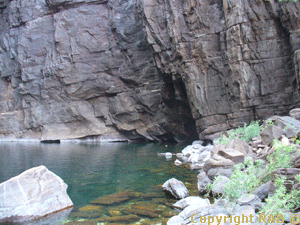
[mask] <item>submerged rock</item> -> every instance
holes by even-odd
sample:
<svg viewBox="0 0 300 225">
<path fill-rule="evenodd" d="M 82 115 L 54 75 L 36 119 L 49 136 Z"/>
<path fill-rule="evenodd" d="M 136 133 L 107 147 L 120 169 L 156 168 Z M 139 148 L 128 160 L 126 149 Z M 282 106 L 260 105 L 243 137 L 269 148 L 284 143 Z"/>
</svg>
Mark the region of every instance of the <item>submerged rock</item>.
<svg viewBox="0 0 300 225">
<path fill-rule="evenodd" d="M 165 182 L 162 186 L 164 190 L 169 192 L 171 194 L 177 199 L 181 199 L 186 197 L 189 196 L 189 193 L 187 189 L 184 184 L 180 181 L 174 178 L 172 178 Z"/>
<path fill-rule="evenodd" d="M 108 222 L 116 223 L 120 222 L 127 223 L 139 221 L 141 218 L 136 215 L 125 215 L 121 216 L 117 216 L 101 218 L 95 220 L 95 222 Z M 98 223 L 94 223 L 96 224 Z"/>
<path fill-rule="evenodd" d="M 102 205 L 109 205 L 118 204 L 128 200 L 134 197 L 134 193 L 130 190 L 128 190 L 126 191 L 117 193 L 109 195 L 102 196 L 90 202 L 91 204 Z"/>
<path fill-rule="evenodd" d="M 62 179 L 49 170 L 44 166 L 38 166 L 30 169 L 0 184 L 0 222 L 7 221 L 25 221 L 38 218 L 67 208 L 73 206 L 73 204 L 66 191 L 68 186 L 64 182 Z"/>
<path fill-rule="evenodd" d="M 164 210 L 159 209 L 159 205 L 147 202 L 138 202 L 132 205 L 123 210 L 126 214 L 131 214 L 148 217 L 153 218 L 158 218 L 163 211 Z"/>
</svg>

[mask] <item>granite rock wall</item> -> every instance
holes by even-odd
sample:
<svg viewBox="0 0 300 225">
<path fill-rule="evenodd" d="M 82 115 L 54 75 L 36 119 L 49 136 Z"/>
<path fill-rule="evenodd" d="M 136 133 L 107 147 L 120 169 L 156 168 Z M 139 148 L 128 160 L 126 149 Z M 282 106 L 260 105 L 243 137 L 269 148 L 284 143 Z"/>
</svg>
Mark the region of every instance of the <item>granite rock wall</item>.
<svg viewBox="0 0 300 225">
<path fill-rule="evenodd" d="M 274 114 L 284 114 L 298 102 L 298 94 L 300 63 L 300 56 L 298 52 L 300 43 L 299 3 L 252 0 L 63 0 L 0 0 L 0 138 L 36 138 L 44 140 L 84 138 L 92 138 L 104 140 L 174 140 L 181 141 L 190 138 L 208 136 L 214 133 L 235 127 L 255 119 L 261 119 Z"/>
</svg>

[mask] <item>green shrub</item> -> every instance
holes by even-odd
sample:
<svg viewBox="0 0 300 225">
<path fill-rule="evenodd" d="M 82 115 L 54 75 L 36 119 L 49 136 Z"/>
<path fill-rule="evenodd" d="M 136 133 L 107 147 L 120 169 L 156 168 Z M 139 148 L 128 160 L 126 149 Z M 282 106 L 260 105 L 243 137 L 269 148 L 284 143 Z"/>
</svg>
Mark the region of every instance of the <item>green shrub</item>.
<svg viewBox="0 0 300 225">
<path fill-rule="evenodd" d="M 267 216 L 271 214 L 275 215 L 279 214 L 283 214 L 285 210 L 291 211 L 296 208 L 300 207 L 300 190 L 296 190 L 294 189 L 289 193 L 288 194 L 284 183 L 286 179 L 287 178 L 283 177 L 279 178 L 277 175 L 277 179 L 276 179 L 274 184 L 276 188 L 275 192 L 274 192 L 273 196 L 268 197 L 262 207 L 262 208 L 259 213 L 261 213 L 267 215 Z M 300 181 L 300 176 L 298 175 L 297 174 L 296 178 L 299 183 Z"/>
<path fill-rule="evenodd" d="M 271 173 L 275 170 L 279 168 L 291 168 L 291 153 L 297 150 L 294 146 L 281 144 L 278 140 L 274 140 L 273 147 L 273 152 L 267 156 L 267 164 L 265 167 L 263 160 L 258 160 L 254 161 L 251 157 L 245 159 L 244 163 L 235 165 L 233 173 L 229 181 L 225 184 L 224 191 L 224 195 L 221 197 L 228 200 L 233 203 L 236 203 L 237 199 L 244 194 L 251 193 L 258 187 L 264 183 L 271 179 Z M 269 196 L 266 201 L 262 208 L 262 212 L 275 215 L 280 212 L 281 209 L 288 209 L 290 210 L 300 205 L 300 190 L 298 191 L 294 190 L 290 193 L 286 193 L 286 191 L 283 178 L 281 178 L 276 180 L 275 184 L 277 188 L 275 193 L 273 196 Z M 212 185 L 209 186 L 211 190 L 217 183 L 220 177 L 216 177 Z M 299 175 L 296 179 L 300 179 Z"/>
<path fill-rule="evenodd" d="M 258 137 L 259 135 L 261 130 L 261 126 L 259 125 L 259 121 L 253 121 L 247 126 L 246 122 L 243 127 L 240 127 L 234 130 L 229 131 L 227 132 L 228 136 L 222 135 L 218 138 L 214 140 L 215 144 L 222 144 L 226 145 L 227 144 L 232 140 L 239 138 L 247 142 L 251 141 L 253 139 L 251 138 Z"/>
</svg>

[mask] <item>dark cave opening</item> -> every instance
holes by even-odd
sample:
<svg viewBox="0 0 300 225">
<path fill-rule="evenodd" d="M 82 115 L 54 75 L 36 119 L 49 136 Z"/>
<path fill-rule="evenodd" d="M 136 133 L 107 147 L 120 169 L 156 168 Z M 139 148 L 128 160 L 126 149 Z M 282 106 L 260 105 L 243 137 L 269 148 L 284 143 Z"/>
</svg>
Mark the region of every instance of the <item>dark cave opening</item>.
<svg viewBox="0 0 300 225">
<path fill-rule="evenodd" d="M 171 113 L 169 116 L 171 124 L 177 124 L 172 126 L 172 130 L 173 138 L 176 142 L 183 142 L 187 141 L 187 142 L 199 139 L 194 118 L 193 118 L 190 106 L 188 99 L 186 90 L 185 85 L 180 75 L 174 76 L 170 74 L 165 74 L 165 73 L 161 75 L 165 85 L 163 92 L 163 101 L 164 103 Z"/>
</svg>

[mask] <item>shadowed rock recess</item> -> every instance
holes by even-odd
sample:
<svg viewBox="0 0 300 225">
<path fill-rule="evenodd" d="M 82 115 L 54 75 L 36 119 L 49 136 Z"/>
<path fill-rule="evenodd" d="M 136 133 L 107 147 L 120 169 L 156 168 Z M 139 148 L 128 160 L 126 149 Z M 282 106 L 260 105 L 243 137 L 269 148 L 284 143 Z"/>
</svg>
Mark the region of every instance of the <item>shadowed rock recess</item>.
<svg viewBox="0 0 300 225">
<path fill-rule="evenodd" d="M 5 138 L 38 138 L 45 140 L 84 138 L 91 138 L 99 140 L 125 140 L 182 141 L 189 138 L 202 137 L 241 125 L 254 119 L 261 119 L 275 114 L 280 116 L 299 103 L 298 93 L 300 64 L 300 22 L 299 17 L 300 3 L 252 0 L 110 0 L 0 0 L 0 137 Z"/>
</svg>

